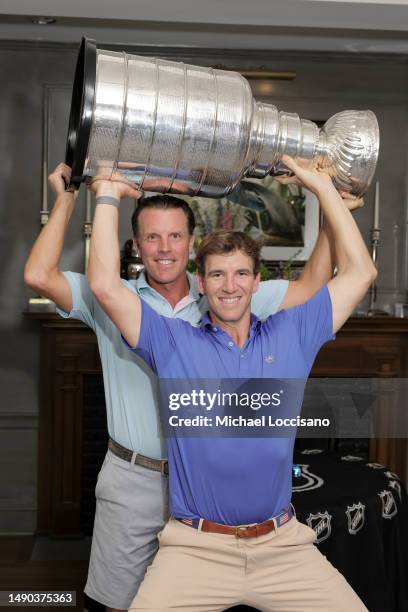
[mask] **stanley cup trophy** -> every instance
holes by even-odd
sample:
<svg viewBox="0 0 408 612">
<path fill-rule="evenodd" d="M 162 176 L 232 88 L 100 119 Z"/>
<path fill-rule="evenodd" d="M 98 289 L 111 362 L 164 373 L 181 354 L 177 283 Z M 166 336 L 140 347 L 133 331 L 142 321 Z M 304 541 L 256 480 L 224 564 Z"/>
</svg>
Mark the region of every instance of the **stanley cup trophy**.
<svg viewBox="0 0 408 612">
<path fill-rule="evenodd" d="M 322 168 L 331 175 L 335 187 L 359 197 L 368 189 L 374 173 L 378 156 L 379 136 L 377 120 L 371 111 L 343 111 L 331 117 L 321 130 L 311 121 L 300 118 L 297 114 L 280 111 L 273 105 L 254 100 L 248 81 L 238 73 L 98 49 L 94 41 L 83 39 L 78 57 L 73 90 L 67 145 L 66 162 L 72 169 L 71 185 L 76 188 L 97 176 L 103 178 L 119 178 L 145 191 L 219 198 L 228 195 L 243 177 L 263 178 L 267 175 L 281 175 L 288 172 L 280 160 L 285 153 L 304 166 Z"/>
</svg>

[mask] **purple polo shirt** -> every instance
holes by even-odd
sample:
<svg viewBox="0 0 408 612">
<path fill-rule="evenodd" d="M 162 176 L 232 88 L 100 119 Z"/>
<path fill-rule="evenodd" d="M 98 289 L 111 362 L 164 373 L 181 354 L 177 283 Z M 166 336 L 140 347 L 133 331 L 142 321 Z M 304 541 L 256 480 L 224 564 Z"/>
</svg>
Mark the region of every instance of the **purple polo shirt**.
<svg viewBox="0 0 408 612">
<path fill-rule="evenodd" d="M 323 287 L 305 304 L 280 312 L 262 321 L 251 315 L 249 338 L 241 350 L 225 331 L 213 325 L 208 317 L 204 317 L 201 327 L 197 328 L 180 319 L 172 319 L 159 315 L 142 300 L 142 323 L 139 344 L 135 351 L 162 379 L 191 379 L 284 378 L 307 379 L 317 352 L 324 343 L 333 337 L 332 328 L 333 324 L 331 300 L 327 287 Z M 291 473 L 294 437 L 275 438 L 267 437 L 257 438 L 207 437 L 167 437 L 169 465 L 170 509 L 175 518 L 203 518 L 223 524 L 235 525 L 261 522 L 279 513 L 289 505 L 291 497 Z"/>
</svg>

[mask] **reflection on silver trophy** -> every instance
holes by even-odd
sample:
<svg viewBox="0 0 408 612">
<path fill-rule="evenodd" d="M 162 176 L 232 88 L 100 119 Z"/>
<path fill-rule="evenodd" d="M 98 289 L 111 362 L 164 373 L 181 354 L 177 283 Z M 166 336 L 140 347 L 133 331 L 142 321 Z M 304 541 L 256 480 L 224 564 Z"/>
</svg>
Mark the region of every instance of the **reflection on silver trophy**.
<svg viewBox="0 0 408 612">
<path fill-rule="evenodd" d="M 73 169 L 72 184 L 76 186 L 97 176 L 111 178 L 113 174 L 147 191 L 218 197 L 228 194 L 242 178 L 284 174 L 286 170 L 281 161 L 282 155 L 287 154 L 306 166 L 323 168 L 329 172 L 336 187 L 360 197 L 369 187 L 375 170 L 378 155 L 379 135 L 377 120 L 371 111 L 346 111 L 338 113 L 329 119 L 321 130 L 314 123 L 295 114 L 280 111 L 273 105 L 254 100 L 248 81 L 238 73 L 97 49 L 95 42 L 84 39 L 78 57 L 72 100 L 66 160 Z"/>
</svg>

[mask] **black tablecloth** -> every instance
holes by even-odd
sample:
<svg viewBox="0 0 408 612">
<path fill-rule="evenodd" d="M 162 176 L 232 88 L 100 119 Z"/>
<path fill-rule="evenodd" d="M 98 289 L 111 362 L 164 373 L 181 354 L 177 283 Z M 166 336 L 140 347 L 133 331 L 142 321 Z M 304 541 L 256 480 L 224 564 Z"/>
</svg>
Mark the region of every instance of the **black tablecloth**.
<svg viewBox="0 0 408 612">
<path fill-rule="evenodd" d="M 351 455 L 342 456 L 326 452 L 313 453 L 313 448 L 295 454 L 294 462 L 302 466 L 302 476 L 293 480 L 293 503 L 299 520 L 310 525 L 317 533 L 319 549 L 344 576 L 364 602 L 370 612 L 408 612 L 408 499 L 407 494 L 398 476 L 379 464 L 367 462 Z"/>
<path fill-rule="evenodd" d="M 370 612 L 408 612 L 408 499 L 407 494 L 399 478 L 385 467 L 350 455 L 338 455 L 311 448 L 294 454 L 294 463 L 302 467 L 302 476 L 293 479 L 293 502 L 298 519 L 316 530 L 318 548 L 344 576 L 363 601 Z M 253 610 L 244 606 L 230 608 L 236 612 Z"/>
</svg>

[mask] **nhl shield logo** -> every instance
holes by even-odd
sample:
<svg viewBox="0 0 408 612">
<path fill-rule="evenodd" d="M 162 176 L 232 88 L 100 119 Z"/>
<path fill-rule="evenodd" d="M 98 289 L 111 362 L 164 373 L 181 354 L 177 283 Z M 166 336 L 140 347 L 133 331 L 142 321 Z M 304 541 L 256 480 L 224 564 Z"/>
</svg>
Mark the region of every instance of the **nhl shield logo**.
<svg viewBox="0 0 408 612">
<path fill-rule="evenodd" d="M 373 462 L 371 463 L 367 463 L 366 466 L 375 469 L 385 469 L 385 466 L 379 463 Z"/>
<path fill-rule="evenodd" d="M 382 492 L 378 494 L 381 499 L 382 503 L 382 518 L 389 519 L 396 515 L 398 511 L 394 496 L 391 491 L 387 490 L 383 490 Z"/>
<path fill-rule="evenodd" d="M 306 521 L 309 526 L 315 531 L 316 535 L 316 543 L 320 543 L 325 540 L 330 536 L 331 532 L 331 522 L 332 516 L 326 510 L 324 513 L 310 514 Z"/>
<path fill-rule="evenodd" d="M 292 492 L 301 492 L 315 489 L 319 488 L 324 484 L 324 480 L 320 477 L 313 473 L 309 472 L 309 464 L 298 464 L 298 466 L 301 470 L 301 472 L 296 478 L 296 484 L 292 488 Z"/>
<path fill-rule="evenodd" d="M 384 473 L 387 478 L 395 480 L 400 480 L 399 476 L 396 474 L 390 471 L 385 471 Z"/>
<path fill-rule="evenodd" d="M 341 457 L 341 460 L 350 462 L 354 462 L 363 461 L 363 458 L 359 457 L 360 456 L 347 455 Z"/>
<path fill-rule="evenodd" d="M 350 534 L 354 535 L 360 531 L 364 524 L 365 520 L 365 505 L 360 502 L 351 506 L 347 506 L 346 514 L 348 518 L 348 530 Z"/>
<path fill-rule="evenodd" d="M 397 491 L 400 499 L 400 501 L 402 501 L 401 484 L 396 480 L 390 480 L 388 484 L 391 487 Z"/>
</svg>

